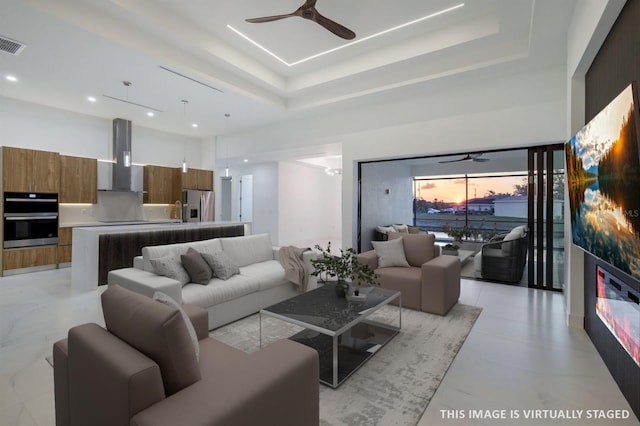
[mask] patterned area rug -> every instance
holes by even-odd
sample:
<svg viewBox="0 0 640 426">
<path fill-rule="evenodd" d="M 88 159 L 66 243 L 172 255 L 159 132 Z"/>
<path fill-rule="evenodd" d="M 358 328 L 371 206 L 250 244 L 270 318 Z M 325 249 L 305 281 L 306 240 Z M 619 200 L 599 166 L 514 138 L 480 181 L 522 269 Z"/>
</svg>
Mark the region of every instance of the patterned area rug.
<svg viewBox="0 0 640 426">
<path fill-rule="evenodd" d="M 340 425 L 360 426 L 383 425 L 416 425 L 426 408 L 445 374 L 481 312 L 481 308 L 457 303 L 445 317 L 406 309 L 402 309 L 402 330 L 387 345 L 382 348 L 336 390 L 320 384 L 320 422 L 321 426 Z M 259 349 L 259 335 L 260 323 L 258 313 L 215 330 L 210 335 L 245 352 L 253 352 Z M 301 329 L 278 320 L 264 317 L 262 323 L 264 344 L 292 335 Z M 388 306 L 375 313 L 380 319 L 397 324 L 397 307 Z"/>
</svg>

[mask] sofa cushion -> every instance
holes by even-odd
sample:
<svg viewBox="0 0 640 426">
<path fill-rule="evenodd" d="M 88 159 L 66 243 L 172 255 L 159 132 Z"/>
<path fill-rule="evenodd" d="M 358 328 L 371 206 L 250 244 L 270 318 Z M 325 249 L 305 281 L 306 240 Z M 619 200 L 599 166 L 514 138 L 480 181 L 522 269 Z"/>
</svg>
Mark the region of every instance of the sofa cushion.
<svg viewBox="0 0 640 426">
<path fill-rule="evenodd" d="M 240 267 L 246 266 L 252 264 L 274 259 L 272 243 L 269 234 L 259 234 L 246 236 L 225 238 L 221 239 L 222 250 L 230 256 L 236 263 Z"/>
<path fill-rule="evenodd" d="M 240 268 L 241 275 L 253 278 L 258 282 L 259 290 L 264 290 L 289 283 L 285 276 L 285 270 L 278 260 L 270 260 L 269 261 L 261 262 L 250 265 Z"/>
<path fill-rule="evenodd" d="M 240 273 L 239 267 L 233 259 L 223 251 L 218 251 L 213 253 L 202 253 L 201 256 L 211 269 L 213 272 L 214 276 L 223 280 L 227 280 L 233 276 Z"/>
<path fill-rule="evenodd" d="M 104 317 L 107 330 L 156 362 L 160 369 L 166 394 L 171 395 L 201 379 L 201 375 L 193 344 L 190 339 L 186 324 L 178 310 L 155 301 L 150 298 L 125 289 L 117 285 L 113 285 L 103 292 L 101 298 Z"/>
<path fill-rule="evenodd" d="M 410 266 L 418 267 L 435 257 L 435 234 L 410 234 L 390 233 L 389 238 L 390 240 L 402 238 L 405 256 Z"/>
<path fill-rule="evenodd" d="M 398 238 L 398 239 L 386 241 L 373 241 L 371 242 L 378 257 L 378 267 L 382 268 L 389 267 L 410 267 L 405 256 L 402 238 Z"/>
<path fill-rule="evenodd" d="M 167 255 L 167 256 L 150 260 L 153 270 L 156 274 L 168 277 L 177 280 L 183 285 L 191 281 L 189 274 L 184 268 L 179 258 L 175 255 Z"/>
<path fill-rule="evenodd" d="M 183 303 L 194 304 L 206 308 L 253 293 L 259 290 L 259 284 L 257 280 L 252 278 L 241 275 L 235 275 L 226 281 L 217 278 L 213 278 L 208 285 L 188 284 L 183 287 L 182 291 Z"/>
<path fill-rule="evenodd" d="M 197 335 L 193 325 L 189 317 L 183 309 L 180 304 L 170 297 L 164 293 L 157 291 L 153 294 L 153 299 L 168 306 L 172 308 L 178 309 L 184 321 L 188 331 L 191 341 L 194 346 L 194 350 L 196 355 L 196 359 L 200 360 L 199 359 L 199 343 Z"/>
<path fill-rule="evenodd" d="M 201 284 L 208 284 L 208 283 L 212 277 L 212 270 L 210 266 L 196 250 L 190 247 L 187 251 L 187 253 L 180 256 L 182 265 L 189 275 L 190 277 L 190 282 Z"/>
<path fill-rule="evenodd" d="M 502 246 L 501 246 L 504 256 L 512 256 L 515 248 L 517 243 L 509 243 L 509 241 L 513 241 L 518 239 L 524 237 L 526 230 L 526 226 L 522 225 L 514 228 L 504 237 Z"/>
</svg>

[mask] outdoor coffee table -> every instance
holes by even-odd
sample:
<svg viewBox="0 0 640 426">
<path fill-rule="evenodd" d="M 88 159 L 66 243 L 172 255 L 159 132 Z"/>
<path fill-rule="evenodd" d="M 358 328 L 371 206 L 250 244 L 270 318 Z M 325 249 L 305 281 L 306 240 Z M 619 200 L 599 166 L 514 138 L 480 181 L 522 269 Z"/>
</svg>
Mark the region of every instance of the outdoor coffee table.
<svg viewBox="0 0 640 426">
<path fill-rule="evenodd" d="M 300 332 L 288 338 L 316 349 L 319 353 L 320 367 L 319 375 L 321 383 L 336 388 L 341 384 L 392 338 L 398 333 L 401 327 L 401 296 L 400 292 L 378 287 L 365 287 L 360 290 L 360 294 L 366 294 L 366 301 L 351 301 L 337 296 L 333 284 L 329 283 L 316 289 L 299 295 L 261 310 L 260 315 L 260 344 L 262 348 L 263 316 L 275 318 L 305 328 Z M 398 310 L 397 325 L 380 318 L 372 318 L 377 310 L 397 299 L 399 305 Z"/>
</svg>

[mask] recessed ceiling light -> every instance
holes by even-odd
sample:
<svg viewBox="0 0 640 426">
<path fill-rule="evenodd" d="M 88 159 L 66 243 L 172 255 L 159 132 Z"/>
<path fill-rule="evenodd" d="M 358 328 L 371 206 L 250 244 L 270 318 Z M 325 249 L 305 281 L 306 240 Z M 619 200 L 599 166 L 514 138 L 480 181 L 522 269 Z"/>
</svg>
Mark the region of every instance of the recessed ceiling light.
<svg viewBox="0 0 640 426">
<path fill-rule="evenodd" d="M 197 123 L 193 123 L 192 126 L 194 128 L 198 128 L 198 124 Z"/>
<path fill-rule="evenodd" d="M 250 161 L 247 159 L 242 160 L 245 162 L 243 163 L 247 163 Z"/>
<path fill-rule="evenodd" d="M 260 44 L 230 25 L 227 25 L 228 28 L 249 42 L 265 52 L 288 67 L 291 67 L 316 58 L 371 39 L 409 26 L 450 12 L 465 6 L 464 2 L 456 5 L 425 16 L 399 25 L 359 39 L 353 41 L 339 46 L 290 63 L 281 58 Z"/>
<path fill-rule="evenodd" d="M 150 117 L 154 117 L 155 114 L 153 112 L 149 111 L 148 113 L 147 111 L 147 116 Z"/>
<path fill-rule="evenodd" d="M 89 102 L 93 103 L 97 102 L 97 99 L 93 96 L 88 96 L 87 99 Z"/>
<path fill-rule="evenodd" d="M 5 79 L 11 82 L 17 82 L 18 78 L 12 75 L 6 75 Z"/>
</svg>

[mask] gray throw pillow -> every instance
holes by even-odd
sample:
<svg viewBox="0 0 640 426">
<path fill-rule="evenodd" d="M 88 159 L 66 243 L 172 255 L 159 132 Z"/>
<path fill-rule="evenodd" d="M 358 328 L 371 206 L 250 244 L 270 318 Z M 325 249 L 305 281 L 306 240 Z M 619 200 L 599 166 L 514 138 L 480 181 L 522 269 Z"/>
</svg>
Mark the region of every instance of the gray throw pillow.
<svg viewBox="0 0 640 426">
<path fill-rule="evenodd" d="M 378 258 L 378 267 L 382 268 L 387 267 L 408 267 L 410 266 L 405 256 L 404 250 L 403 237 L 398 238 L 387 241 L 373 241 L 371 242 Z"/>
<path fill-rule="evenodd" d="M 156 291 L 153 296 L 153 299 L 170 307 L 178 309 L 184 321 L 188 331 L 190 339 L 193 344 L 196 357 L 197 360 L 199 360 L 199 343 L 196 332 L 190 319 L 186 313 L 178 303 L 173 299 L 169 296 L 162 292 Z"/>
<path fill-rule="evenodd" d="M 189 275 L 191 280 L 190 282 L 207 285 L 212 277 L 212 270 L 199 252 L 192 248 L 189 248 L 186 254 L 180 255 L 182 265 Z"/>
<path fill-rule="evenodd" d="M 233 276 L 240 273 L 239 267 L 231 257 L 222 251 L 217 251 L 213 253 L 201 253 L 203 258 L 211 268 L 215 276 L 223 280 L 227 280 Z"/>
<path fill-rule="evenodd" d="M 154 259 L 150 259 L 150 262 L 153 267 L 156 274 L 165 276 L 179 281 L 183 286 L 188 283 L 189 283 L 190 279 L 189 275 L 182 265 L 179 258 L 175 256 L 170 255 L 168 256 Z"/>
</svg>

